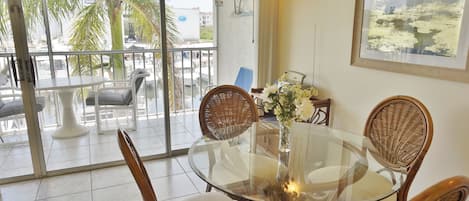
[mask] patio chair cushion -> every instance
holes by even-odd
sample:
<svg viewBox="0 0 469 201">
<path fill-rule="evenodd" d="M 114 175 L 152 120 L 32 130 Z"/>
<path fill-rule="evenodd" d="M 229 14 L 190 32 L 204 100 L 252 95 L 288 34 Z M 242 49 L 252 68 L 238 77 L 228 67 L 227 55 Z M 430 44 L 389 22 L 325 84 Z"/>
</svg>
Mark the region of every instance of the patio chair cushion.
<svg viewBox="0 0 469 201">
<path fill-rule="evenodd" d="M 16 100 L 15 100 L 7 102 L 2 102 L 3 105 L 1 105 L 0 110 L 0 118 L 6 117 L 14 115 L 24 114 L 24 107 L 22 99 L 18 99 Z M 45 97 L 37 97 L 36 100 L 36 104 L 37 110 L 38 112 L 42 111 L 45 105 Z"/>
<path fill-rule="evenodd" d="M 118 90 L 102 91 L 100 92 L 98 97 L 99 101 L 99 105 L 128 105 L 131 103 L 130 102 L 126 100 L 126 96 L 129 92 L 131 95 L 131 90 L 129 89 L 127 90 Z M 86 105 L 95 105 L 95 92 L 90 92 L 90 93 L 86 99 Z"/>
<path fill-rule="evenodd" d="M 136 76 L 147 73 L 148 72 L 144 69 L 135 69 L 130 76 L 130 81 L 132 81 L 135 76 Z M 140 77 L 135 80 L 135 90 L 137 93 L 142 84 L 145 77 Z M 132 102 L 132 92 L 130 89 L 125 95 L 125 102 L 129 104 Z M 131 86 L 131 83 L 128 85 Z"/>
</svg>

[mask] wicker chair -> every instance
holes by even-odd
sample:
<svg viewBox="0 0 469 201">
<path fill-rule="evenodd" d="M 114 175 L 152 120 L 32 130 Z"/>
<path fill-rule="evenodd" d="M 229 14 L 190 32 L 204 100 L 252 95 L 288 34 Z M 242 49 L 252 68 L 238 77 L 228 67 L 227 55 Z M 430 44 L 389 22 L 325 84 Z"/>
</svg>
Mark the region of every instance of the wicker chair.
<svg viewBox="0 0 469 201">
<path fill-rule="evenodd" d="M 436 201 L 434 200 L 441 201 L 466 201 L 469 195 L 469 178 L 464 176 L 455 176 L 441 181 L 438 183 L 428 188 L 421 193 L 414 197 L 411 201 Z"/>
<path fill-rule="evenodd" d="M 199 122 L 203 135 L 213 139 L 220 140 L 229 139 L 238 136 L 248 129 L 253 123 L 258 121 L 257 108 L 251 96 L 245 90 L 233 85 L 223 85 L 210 90 L 202 100 L 199 111 Z"/>
<path fill-rule="evenodd" d="M 134 146 L 132 141 L 125 130 L 119 129 L 117 133 L 118 135 L 119 146 L 125 160 L 139 188 L 142 195 L 144 201 L 157 201 L 157 197 L 153 189 L 150 178 L 149 178 L 143 163 L 139 156 L 138 152 Z M 232 201 L 231 199 L 221 193 L 213 192 L 196 196 L 186 199 L 186 201 Z"/>
<path fill-rule="evenodd" d="M 397 171 L 406 171 L 407 177 L 397 194 L 385 199 L 390 200 L 406 201 L 408 192 L 418 170 L 431 143 L 433 132 L 433 126 L 432 119 L 428 111 L 424 105 L 416 99 L 408 96 L 393 96 L 379 103 L 372 111 L 367 120 L 364 135 L 368 137 L 373 145 L 376 147 L 376 151 L 371 153 L 378 162 L 389 169 Z M 375 192 L 391 188 L 392 185 L 378 173 L 387 171 L 384 169 L 377 172 L 368 171 L 366 175 L 359 181 L 350 186 L 345 189 L 344 193 L 351 193 L 354 199 L 360 200 L 360 195 L 352 192 L 357 188 L 365 188 Z M 374 187 L 376 190 L 369 189 Z"/>
</svg>

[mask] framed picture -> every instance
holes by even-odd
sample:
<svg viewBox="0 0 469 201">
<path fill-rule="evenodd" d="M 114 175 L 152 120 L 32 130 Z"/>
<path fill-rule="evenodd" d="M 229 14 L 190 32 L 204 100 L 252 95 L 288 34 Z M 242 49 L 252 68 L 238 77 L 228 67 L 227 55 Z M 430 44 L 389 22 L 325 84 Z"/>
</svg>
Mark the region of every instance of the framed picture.
<svg viewBox="0 0 469 201">
<path fill-rule="evenodd" d="M 469 82 L 469 0 L 356 0 L 351 65 L 395 72 L 411 74 L 464 82 Z"/>
</svg>

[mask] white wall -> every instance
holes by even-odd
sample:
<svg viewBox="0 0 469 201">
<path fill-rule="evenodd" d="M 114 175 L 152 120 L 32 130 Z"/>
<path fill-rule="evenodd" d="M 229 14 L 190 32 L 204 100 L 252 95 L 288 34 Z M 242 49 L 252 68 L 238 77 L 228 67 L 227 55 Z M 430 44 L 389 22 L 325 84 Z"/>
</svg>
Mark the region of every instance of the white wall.
<svg viewBox="0 0 469 201">
<path fill-rule="evenodd" d="M 218 7 L 218 23 L 217 21 L 218 31 L 217 35 L 218 39 L 218 84 L 234 84 L 238 71 L 240 67 L 246 67 L 254 70 L 253 86 L 256 86 L 257 68 L 257 55 L 256 38 L 256 34 L 253 35 L 253 16 L 234 16 L 234 9 L 232 1 L 224 1 L 223 6 Z"/>
<path fill-rule="evenodd" d="M 411 188 L 410 195 L 414 195 L 430 185 L 444 178 L 456 175 L 469 175 L 469 84 L 460 83 L 374 70 L 350 66 L 350 59 L 353 27 L 354 5 L 355 0 L 281 0 L 279 18 L 278 59 L 277 76 L 286 69 L 292 69 L 307 73 L 308 78 L 316 77 L 314 83 L 319 85 L 321 96 L 333 98 L 332 115 L 333 127 L 339 128 L 358 133 L 362 133 L 367 116 L 374 106 L 384 98 L 395 95 L 409 95 L 417 98 L 425 104 L 433 117 L 434 129 L 434 137 L 428 153 L 419 172 Z"/>
</svg>

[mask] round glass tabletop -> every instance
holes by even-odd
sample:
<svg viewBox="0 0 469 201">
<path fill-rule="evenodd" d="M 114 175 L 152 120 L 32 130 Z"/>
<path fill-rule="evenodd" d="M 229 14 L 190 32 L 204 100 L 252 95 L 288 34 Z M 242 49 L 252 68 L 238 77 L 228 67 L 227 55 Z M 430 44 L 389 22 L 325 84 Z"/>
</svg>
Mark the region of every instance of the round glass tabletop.
<svg viewBox="0 0 469 201">
<path fill-rule="evenodd" d="M 189 162 L 191 167 L 198 176 L 212 186 L 238 199 L 260 200 L 379 200 L 391 196 L 398 190 L 405 180 L 406 176 L 405 170 L 384 167 L 379 161 L 384 161 L 375 153 L 379 152 L 366 137 L 327 127 L 301 123 L 294 123 L 291 129 L 291 152 L 278 152 L 278 129 L 276 125 L 263 122 L 254 124 L 241 135 L 235 138 L 227 140 L 215 140 L 203 137 L 196 141 L 189 150 Z"/>
</svg>

